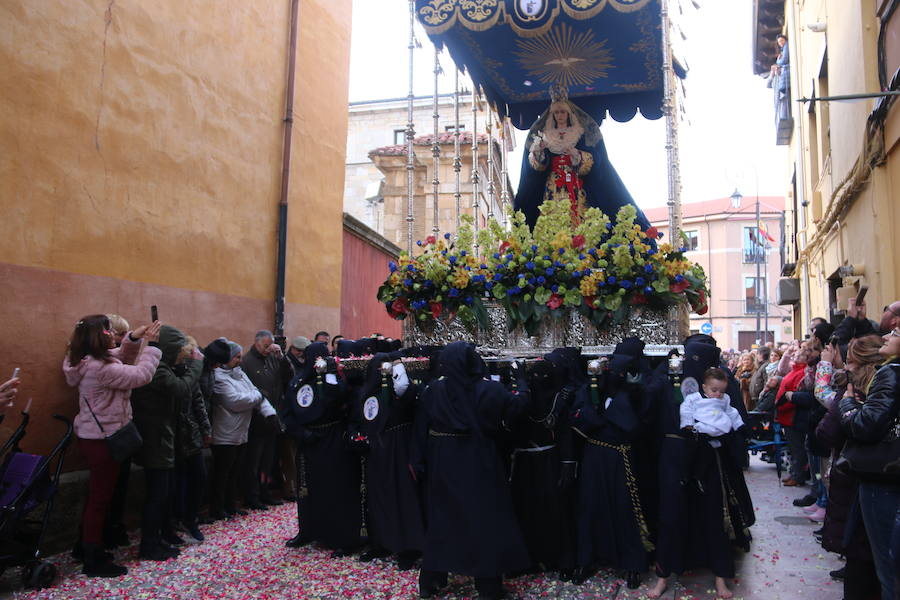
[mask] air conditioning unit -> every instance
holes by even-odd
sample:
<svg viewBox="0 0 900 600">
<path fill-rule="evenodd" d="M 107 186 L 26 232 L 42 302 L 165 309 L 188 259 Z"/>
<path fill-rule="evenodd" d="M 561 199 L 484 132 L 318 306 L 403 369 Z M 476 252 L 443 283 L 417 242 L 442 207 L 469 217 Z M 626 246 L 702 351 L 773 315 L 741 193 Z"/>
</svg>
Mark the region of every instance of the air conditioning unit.
<svg viewBox="0 0 900 600">
<path fill-rule="evenodd" d="M 800 303 L 800 280 L 797 278 L 780 278 L 776 294 L 776 301 L 778 305 L 794 305 Z"/>
</svg>

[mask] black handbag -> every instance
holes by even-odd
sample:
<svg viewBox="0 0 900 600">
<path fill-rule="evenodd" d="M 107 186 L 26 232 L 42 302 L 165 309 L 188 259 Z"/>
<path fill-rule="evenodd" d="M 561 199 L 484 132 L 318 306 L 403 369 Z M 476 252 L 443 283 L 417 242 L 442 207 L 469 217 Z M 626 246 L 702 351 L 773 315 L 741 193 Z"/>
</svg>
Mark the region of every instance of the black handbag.
<svg viewBox="0 0 900 600">
<path fill-rule="evenodd" d="M 131 419 L 125 425 L 110 435 L 105 435 L 105 440 L 111 456 L 115 462 L 122 462 L 137 452 L 143 444 L 143 440 L 138 429 Z M 97 418 L 87 399 L 84 399 L 85 403 L 88 407 L 101 432 L 105 434 L 105 430 Z"/>
<path fill-rule="evenodd" d="M 848 439 L 840 456 L 835 463 L 835 467 L 843 472 L 847 472 L 866 479 L 873 479 L 886 482 L 900 482 L 900 418 L 895 418 L 894 422 L 883 439 L 875 443 L 861 443 L 852 439 Z"/>
</svg>

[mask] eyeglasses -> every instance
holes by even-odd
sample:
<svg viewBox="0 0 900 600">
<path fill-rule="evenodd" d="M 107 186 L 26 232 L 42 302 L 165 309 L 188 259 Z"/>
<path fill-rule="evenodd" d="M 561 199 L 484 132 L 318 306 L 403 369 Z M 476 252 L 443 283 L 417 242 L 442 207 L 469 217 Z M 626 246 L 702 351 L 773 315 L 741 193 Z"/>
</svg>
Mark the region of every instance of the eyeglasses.
<svg viewBox="0 0 900 600">
<path fill-rule="evenodd" d="M 895 328 L 891 330 L 890 335 L 890 336 L 895 337 L 900 337 L 900 328 Z"/>
<path fill-rule="evenodd" d="M 899 317 L 900 317 L 900 313 L 897 312 L 892 309 L 890 305 L 888 305 L 883 308 L 883 312 L 891 312 L 894 316 Z"/>
</svg>

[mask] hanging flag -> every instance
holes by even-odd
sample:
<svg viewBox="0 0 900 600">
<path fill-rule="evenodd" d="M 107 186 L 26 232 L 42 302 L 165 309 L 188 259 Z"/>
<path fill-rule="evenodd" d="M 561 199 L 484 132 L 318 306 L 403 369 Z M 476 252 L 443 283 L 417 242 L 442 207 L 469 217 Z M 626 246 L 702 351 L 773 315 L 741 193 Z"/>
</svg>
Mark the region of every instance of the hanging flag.
<svg viewBox="0 0 900 600">
<path fill-rule="evenodd" d="M 770 235 L 767 230 L 764 224 L 760 224 L 758 228 L 759 231 L 762 236 L 766 239 L 771 242 L 776 242 L 775 238 Z"/>
<path fill-rule="evenodd" d="M 751 242 L 756 245 L 761 245 L 759 240 L 752 229 L 750 229 L 749 233 L 749 237 Z"/>
</svg>

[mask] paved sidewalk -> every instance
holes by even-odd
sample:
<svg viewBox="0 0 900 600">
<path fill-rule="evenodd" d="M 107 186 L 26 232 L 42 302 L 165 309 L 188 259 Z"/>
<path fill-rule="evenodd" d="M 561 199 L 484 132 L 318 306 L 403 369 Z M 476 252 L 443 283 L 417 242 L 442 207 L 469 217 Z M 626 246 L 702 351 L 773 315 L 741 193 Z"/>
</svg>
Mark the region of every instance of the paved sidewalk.
<svg viewBox="0 0 900 600">
<path fill-rule="evenodd" d="M 235 600 L 417 598 L 417 571 L 399 572 L 393 563 L 376 561 L 365 565 L 354 558 L 331 559 L 328 552 L 312 547 L 294 550 L 284 547 L 283 541 L 294 534 L 296 525 L 295 506 L 291 504 L 203 528 L 208 540 L 204 544 L 186 547 L 180 559 L 157 563 L 137 560 L 136 546 L 117 551 L 117 558 L 131 569 L 127 576 L 117 579 L 90 579 L 80 575 L 80 568 L 65 554 L 53 558 L 62 573 L 56 587 L 39 592 L 18 589 L 19 569 L 11 570 L 0 579 L 0 597 L 20 599 L 121 599 L 125 600 L 178 599 L 231 599 Z M 738 554 L 736 582 L 732 583 L 736 598 L 747 600 L 841 600 L 843 585 L 830 579 L 827 572 L 841 565 L 835 556 L 824 552 L 811 534 L 817 526 L 802 516 L 802 512 L 791 505 L 791 500 L 803 494 L 806 488 L 781 488 L 772 467 L 753 458 L 746 478 L 757 510 L 757 522 L 752 531 L 754 539 L 750 554 Z M 648 573 L 647 582 L 640 589 L 631 591 L 613 573 L 603 572 L 581 587 L 561 583 L 552 575 L 520 578 L 506 583 L 515 599 L 643 599 L 656 578 Z M 705 572 L 686 575 L 663 596 L 668 600 L 704 600 L 714 598 L 712 574 Z M 446 598 L 453 600 L 476 597 L 470 579 L 453 577 Z"/>
</svg>

